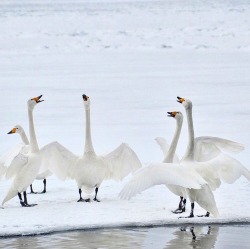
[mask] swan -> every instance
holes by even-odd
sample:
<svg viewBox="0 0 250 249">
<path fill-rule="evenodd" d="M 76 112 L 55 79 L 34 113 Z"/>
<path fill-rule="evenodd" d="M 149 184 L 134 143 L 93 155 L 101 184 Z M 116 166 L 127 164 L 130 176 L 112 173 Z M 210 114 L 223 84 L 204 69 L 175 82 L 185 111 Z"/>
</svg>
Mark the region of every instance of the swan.
<svg viewBox="0 0 250 249">
<path fill-rule="evenodd" d="M 24 130 L 22 126 L 18 125 L 17 125 L 7 134 L 19 134 L 21 137 L 23 144 L 27 146 L 25 147 L 29 147 L 29 141 Z M 36 180 L 43 180 L 44 188 L 42 192 L 39 193 L 46 193 L 46 178 L 52 174 L 50 170 L 46 169 L 42 172 L 39 172 L 37 176 L 36 175 Z M 38 192 L 35 192 L 34 193 L 32 183 L 30 186 L 30 193 L 36 194 Z M 9 175 L 8 169 L 6 174 L 7 176 Z M 14 158 L 14 156 L 11 157 Z M 41 151 L 43 150 L 42 148 Z"/>
<path fill-rule="evenodd" d="M 26 191 L 28 187 L 34 180 L 38 174 L 42 161 L 39 150 L 35 133 L 33 118 L 33 111 L 35 106 L 44 100 L 41 100 L 42 95 L 31 99 L 27 101 L 28 109 L 29 124 L 30 138 L 30 144 L 28 152 L 24 153 L 21 151 L 12 161 L 10 168 L 19 168 L 18 173 L 15 174 L 14 178 L 10 187 L 5 197 L 2 202 L 2 208 L 5 203 L 17 195 L 18 195 L 20 202 L 21 206 L 26 207 L 30 207 L 38 204 L 28 204 Z M 24 200 L 22 200 L 21 192 L 24 196 Z"/>
<path fill-rule="evenodd" d="M 119 195 L 123 199 L 129 199 L 135 195 L 153 186 L 158 185 L 164 184 L 174 194 L 182 197 L 181 201 L 180 201 L 178 210 L 173 211 L 176 212 L 180 210 L 184 211 L 185 207 L 182 198 L 187 196 L 186 188 L 191 188 L 198 189 L 207 182 L 198 174 L 194 170 L 183 167 L 178 163 L 172 163 L 179 160 L 175 157 L 175 153 L 178 141 L 180 135 L 183 118 L 182 113 L 178 112 L 168 112 L 169 116 L 175 118 L 177 123 L 175 133 L 167 154 L 165 158 L 162 163 L 153 163 L 148 166 L 137 171 L 132 179 L 126 184 L 122 190 Z"/>
<path fill-rule="evenodd" d="M 99 202 L 97 198 L 98 191 L 102 182 L 108 179 L 121 180 L 130 173 L 141 167 L 141 163 L 136 154 L 127 144 L 123 143 L 117 148 L 109 154 L 102 156 L 98 156 L 95 152 L 92 142 L 91 136 L 90 115 L 90 98 L 84 94 L 82 96 L 85 109 L 86 126 L 84 154 L 78 157 L 63 146 L 56 142 L 54 144 L 52 149 L 49 145 L 50 153 L 54 154 L 54 159 L 52 172 L 58 177 L 63 180 L 70 178 L 75 180 L 78 186 L 79 196 L 78 202 L 91 202 L 90 198 L 83 199 L 82 194 L 82 190 L 89 195 L 95 190 L 95 195 L 93 200 Z"/>
<path fill-rule="evenodd" d="M 208 136 L 202 136 L 200 137 L 196 137 L 195 140 L 194 153 L 194 157 L 195 161 L 200 162 L 205 162 L 217 157 L 219 154 L 223 153 L 223 150 L 229 152 L 239 152 L 245 149 L 243 145 L 233 141 L 221 138 Z M 166 158 L 168 158 L 170 154 L 173 159 L 176 163 L 180 161 L 178 157 L 175 153 L 170 153 L 170 147 L 167 143 L 165 139 L 161 137 L 157 137 L 156 140 L 162 151 L 165 159 L 164 160 L 166 163 Z M 180 213 L 185 212 L 186 198 L 180 195 L 180 199 L 179 206 L 173 213 Z M 182 122 L 177 122 L 177 130 L 182 128 Z M 175 116 L 175 112 L 173 112 L 168 114 Z M 212 182 L 216 182 L 218 186 L 218 179 L 216 179 Z M 210 185 L 213 191 L 215 186 Z M 247 170 L 243 168 L 243 172 L 247 172 Z M 209 183 L 212 180 L 207 179 Z M 174 186 L 174 188 L 179 188 L 178 186 Z M 246 178 L 248 173 L 245 173 Z M 223 154 L 224 158 L 227 156 Z M 236 161 L 233 159 L 235 164 Z"/>
<path fill-rule="evenodd" d="M 194 132 L 192 114 L 192 103 L 190 100 L 178 97 L 177 96 L 177 101 L 183 105 L 186 111 L 187 117 L 189 137 L 189 142 L 187 150 L 185 155 L 182 161 L 189 164 L 192 163 L 196 170 L 208 183 L 210 189 L 214 190 L 220 187 L 222 181 L 230 184 L 235 182 L 239 177 L 244 176 L 250 182 L 250 171 L 246 168 L 237 160 L 222 152 L 219 147 L 223 148 L 224 144 L 227 150 L 230 147 L 232 147 L 232 143 L 228 140 L 224 140 L 219 138 L 215 138 L 218 147 L 215 147 L 211 150 L 216 152 L 211 160 L 204 161 L 204 156 L 197 154 L 196 158 L 200 158 L 201 162 L 195 162 L 195 154 L 194 145 L 195 145 Z M 207 156 L 211 157 L 208 152 Z M 219 146 L 218 141 L 221 141 Z M 234 151 L 238 151 L 237 149 Z M 197 151 L 200 152 L 200 150 Z"/>
<path fill-rule="evenodd" d="M 183 120 L 183 114 L 180 112 L 175 112 L 177 111 L 173 112 L 168 112 L 168 117 L 173 117 L 176 121 L 176 129 L 170 146 L 168 148 L 166 143 L 161 143 L 163 142 L 160 137 L 156 138 L 156 141 L 163 146 L 165 150 L 167 150 L 165 157 L 163 161 L 165 163 L 170 163 L 175 162 L 179 163 L 179 159 L 175 153 L 178 141 L 180 136 Z M 180 213 L 185 212 L 185 210 L 187 194 L 186 188 L 182 187 L 183 186 L 172 185 L 166 184 L 167 188 L 174 194 L 178 196 L 180 196 L 180 201 L 178 207 L 175 211 L 171 211 L 174 213 Z"/>
<path fill-rule="evenodd" d="M 214 196 L 210 187 L 209 184 L 204 184 L 201 189 L 198 190 L 194 189 L 187 189 L 189 197 L 191 204 L 191 210 L 190 215 L 186 218 L 190 218 L 194 217 L 194 202 L 197 202 L 200 206 L 206 210 L 207 210 L 205 217 L 209 217 L 211 212 L 215 217 L 219 216 L 219 214 L 214 197 Z M 195 146 L 194 137 L 194 132 L 192 116 L 192 102 L 190 101 L 185 101 L 183 98 L 177 97 L 179 103 L 182 103 L 185 109 L 187 117 L 188 129 L 189 138 L 188 143 L 185 154 L 184 155 L 181 161 L 181 164 L 187 167 L 191 168 L 195 168 L 196 161 L 194 159 L 194 144 Z"/>
</svg>

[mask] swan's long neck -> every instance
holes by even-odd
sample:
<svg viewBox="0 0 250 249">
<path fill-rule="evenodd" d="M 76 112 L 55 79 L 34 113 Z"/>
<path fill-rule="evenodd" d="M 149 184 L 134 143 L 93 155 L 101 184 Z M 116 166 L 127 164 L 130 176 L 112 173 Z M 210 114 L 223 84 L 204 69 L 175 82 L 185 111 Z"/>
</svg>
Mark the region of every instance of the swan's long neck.
<svg viewBox="0 0 250 249">
<path fill-rule="evenodd" d="M 181 159 L 184 160 L 194 160 L 194 130 L 193 123 L 192 112 L 192 108 L 190 107 L 191 108 L 187 108 L 186 111 L 188 127 L 188 133 L 189 135 L 187 148 L 184 157 Z"/>
<path fill-rule="evenodd" d="M 165 158 L 163 162 L 166 163 L 173 163 L 174 156 L 176 151 L 176 149 L 180 135 L 182 126 L 183 120 L 177 119 L 176 128 L 173 139 L 171 143 L 170 147 Z"/>
<path fill-rule="evenodd" d="M 25 132 L 24 131 L 21 133 L 20 134 L 22 141 L 25 145 L 29 145 L 29 141 L 27 137 Z"/>
<path fill-rule="evenodd" d="M 90 117 L 90 110 L 89 108 L 85 108 L 86 122 L 86 126 L 85 139 L 85 143 L 84 154 L 89 153 L 91 152 L 95 154 L 94 149 L 92 143 L 91 134 Z"/>
<path fill-rule="evenodd" d="M 29 124 L 30 140 L 30 151 L 33 152 L 37 152 L 39 151 L 39 147 L 38 146 L 36 137 L 35 132 L 33 118 L 33 110 L 29 109 L 28 110 Z"/>
</svg>

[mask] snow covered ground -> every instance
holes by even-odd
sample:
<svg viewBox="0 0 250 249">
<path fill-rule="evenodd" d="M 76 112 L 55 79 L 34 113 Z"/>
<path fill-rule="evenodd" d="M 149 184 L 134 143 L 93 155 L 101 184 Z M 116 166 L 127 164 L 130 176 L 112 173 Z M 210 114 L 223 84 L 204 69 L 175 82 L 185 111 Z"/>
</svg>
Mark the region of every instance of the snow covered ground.
<svg viewBox="0 0 250 249">
<path fill-rule="evenodd" d="M 40 147 L 56 139 L 76 154 L 82 154 L 84 143 L 84 110 L 81 95 L 85 92 L 91 99 L 92 136 L 95 149 L 100 154 L 111 151 L 122 142 L 127 142 L 137 153 L 143 163 L 162 161 L 162 155 L 153 138 L 163 135 L 169 142 L 173 135 L 175 122 L 167 116 L 167 111 L 184 110 L 176 101 L 176 95 L 192 99 L 194 107 L 193 111 L 196 136 L 209 135 L 222 137 L 243 143 L 246 147 L 245 151 L 234 156 L 249 168 L 250 138 L 249 133 L 250 121 L 249 117 L 250 111 L 250 14 L 249 1 L 175 1 L 113 1 L 47 0 L 34 3 L 30 0 L 14 1 L 3 0 L 0 4 L 0 117 L 0 153 L 2 154 L 21 141 L 17 135 L 7 135 L 14 125 L 20 124 L 27 130 L 28 126 L 26 101 L 43 93 L 45 101 L 37 106 L 34 114 L 37 137 Z M 224 185 L 214 193 L 220 213 L 220 218 L 209 218 L 179 219 L 170 211 L 177 207 L 178 199 L 162 186 L 155 187 L 128 201 L 119 200 L 118 194 L 128 179 L 119 183 L 111 181 L 104 182 L 99 191 L 100 203 L 77 203 L 78 191 L 74 181 L 61 182 L 53 176 L 48 179 L 48 193 L 44 195 L 29 195 L 29 202 L 40 204 L 32 208 L 21 208 L 17 197 L 6 203 L 5 209 L 0 209 L 0 235 L 29 234 L 84 228 L 161 224 L 250 222 L 250 184 L 243 178 L 232 185 Z M 177 153 L 182 156 L 187 142 L 187 131 L 185 123 Z M 10 183 L 4 180 L 0 183 L 0 201 L 4 197 Z M 42 182 L 35 181 L 34 189 L 42 189 Z M 197 206 L 195 214 L 202 214 L 205 212 Z"/>
</svg>

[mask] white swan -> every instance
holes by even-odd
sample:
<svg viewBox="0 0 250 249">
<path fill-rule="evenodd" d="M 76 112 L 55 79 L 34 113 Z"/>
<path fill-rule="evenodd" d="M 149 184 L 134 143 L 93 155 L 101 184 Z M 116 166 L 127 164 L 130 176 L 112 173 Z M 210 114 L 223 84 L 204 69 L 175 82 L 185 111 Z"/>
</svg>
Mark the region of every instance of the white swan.
<svg viewBox="0 0 250 249">
<path fill-rule="evenodd" d="M 63 180 L 68 177 L 76 181 L 79 191 L 80 198 L 79 198 L 78 202 L 89 202 L 90 198 L 84 199 L 82 197 L 82 190 L 89 194 L 95 191 L 94 201 L 98 201 L 97 196 L 98 190 L 103 180 L 110 179 L 121 180 L 130 173 L 141 167 L 141 164 L 136 154 L 127 144 L 123 143 L 120 146 L 110 153 L 104 156 L 98 156 L 95 152 L 92 143 L 90 121 L 90 100 L 88 96 L 82 95 L 85 109 L 86 121 L 85 148 L 82 156 L 77 156 L 58 143 L 54 143 L 52 150 L 49 145 L 50 153 L 54 154 L 54 159 L 52 171 L 54 173 Z"/>
<path fill-rule="evenodd" d="M 33 111 L 36 104 L 41 102 L 44 100 L 41 100 L 42 95 L 38 96 L 38 97 L 31 99 L 27 102 L 28 106 L 29 127 L 30 135 L 30 145 L 28 153 L 24 153 L 20 152 L 13 160 L 10 166 L 16 169 L 19 168 L 18 173 L 15 173 L 15 176 L 9 189 L 7 194 L 2 202 L 2 206 L 9 200 L 13 198 L 17 194 L 20 200 L 20 204 L 24 207 L 29 207 L 37 204 L 31 204 L 33 205 L 28 204 L 27 199 L 26 189 L 30 186 L 38 174 L 42 162 L 36 138 L 33 119 Z M 21 195 L 22 191 L 24 195 L 24 201 Z"/>
<path fill-rule="evenodd" d="M 180 162 L 178 157 L 175 153 L 178 141 L 180 136 L 183 120 L 183 116 L 181 112 L 168 112 L 169 116 L 174 118 L 176 121 L 176 128 L 175 133 L 170 146 L 168 146 L 165 140 L 159 137 L 155 139 L 159 145 L 163 148 L 164 151 L 166 151 L 165 155 L 163 162 L 168 163 L 176 162 L 178 163 Z M 174 185 L 168 185 L 170 184 L 166 185 L 170 191 L 174 194 L 178 196 L 180 196 L 180 201 L 178 207 L 173 213 L 180 213 L 185 212 L 187 193 L 186 188 L 180 186 Z"/>
<path fill-rule="evenodd" d="M 227 151 L 238 151 L 237 147 L 239 148 L 244 146 L 234 142 L 219 138 L 203 137 L 196 140 L 197 149 L 194 154 L 194 159 L 200 162 L 195 164 L 196 169 L 209 184 L 212 189 L 214 190 L 219 187 L 222 181 L 230 184 L 235 182 L 239 177 L 244 176 L 250 182 L 250 171 L 245 167 L 237 160 L 228 155 L 222 151 L 223 149 Z M 194 140 L 194 135 L 192 119 L 192 103 L 189 99 L 180 98 L 177 100 L 185 106 L 186 111 L 190 118 L 188 121 L 190 126 L 189 133 L 190 139 Z M 211 160 L 206 160 L 206 158 L 211 158 Z M 200 147 L 199 143 L 203 144 Z M 211 150 L 208 148 L 212 148 Z M 209 152 L 213 151 L 213 153 Z M 208 152 L 205 151 L 208 150 Z"/>
<path fill-rule="evenodd" d="M 171 163 L 173 162 L 177 145 L 181 130 L 183 119 L 183 115 L 179 112 L 168 112 L 169 116 L 175 118 L 177 122 L 175 133 L 167 154 L 163 162 L 164 163 L 155 163 L 148 166 L 138 171 L 131 180 L 127 183 L 119 194 L 122 199 L 129 199 L 133 196 L 149 188 L 154 186 L 163 184 L 173 193 L 178 196 L 182 196 L 179 206 L 180 210 L 184 210 L 182 201 L 183 197 L 187 197 L 187 193 L 186 188 L 190 188 L 199 189 L 202 185 L 206 183 L 194 170 L 190 169 L 188 170 L 184 167 L 177 163 Z"/>
<path fill-rule="evenodd" d="M 210 168 L 206 164 L 207 169 L 206 171 L 210 170 L 219 171 L 223 171 L 222 166 L 227 162 L 231 161 L 231 165 L 237 165 L 238 171 L 241 169 L 241 174 L 245 175 L 246 178 L 249 178 L 247 171 L 241 164 L 234 159 L 225 154 L 222 155 L 223 151 L 232 152 L 239 152 L 243 150 L 244 146 L 236 142 L 221 138 L 215 137 L 204 136 L 195 138 L 194 157 L 195 161 L 200 162 L 205 162 L 217 157 L 217 165 L 219 162 L 219 157 L 222 161 L 224 158 L 224 162 L 222 163 L 214 170 L 215 165 L 212 160 L 209 162 Z M 169 156 L 170 148 L 165 139 L 161 137 L 157 137 L 155 140 L 159 145 L 163 153 L 165 159 Z M 174 213 L 181 213 L 185 211 L 186 199 L 180 195 L 180 199 L 179 206 Z M 206 178 L 203 173 L 202 176 L 210 183 L 210 187 L 213 189 L 220 184 L 220 180 L 216 179 L 211 180 Z M 227 167 L 224 167 L 224 173 L 221 173 L 223 179 L 232 179 L 231 174 L 225 175 L 230 170 L 230 166 L 228 164 Z M 179 157 L 175 154 L 171 154 L 174 155 L 174 161 L 179 161 Z M 177 126 L 179 125 L 180 127 L 176 129 L 181 129 L 182 123 L 177 122 Z M 235 177 L 239 176 L 237 173 Z M 218 175 L 216 173 L 216 178 Z M 220 155 L 220 157 L 217 156 Z"/>
<path fill-rule="evenodd" d="M 27 153 L 28 151 L 29 145 L 29 141 L 24 130 L 22 126 L 18 125 L 17 125 L 7 134 L 19 134 L 21 138 L 24 145 L 26 145 Z M 42 172 L 40 170 L 37 176 L 36 175 L 36 180 L 43 180 L 44 188 L 42 192 L 39 193 L 46 193 L 46 178 L 52 174 L 50 170 L 46 169 Z M 13 170 L 7 170 L 6 175 L 7 178 L 10 178 Z M 35 192 L 34 193 L 32 183 L 30 186 L 30 193 L 36 194 L 38 192 Z M 8 156 L 13 158 L 15 157 L 15 153 L 14 153 L 11 155 Z M 42 147 L 41 152 L 43 149 Z M 20 151 L 19 152 L 20 154 Z"/>
<path fill-rule="evenodd" d="M 211 212 L 215 217 L 219 216 L 219 214 L 214 197 L 214 196 L 210 187 L 208 184 L 204 184 L 201 189 L 187 189 L 189 197 L 191 204 L 191 210 L 190 214 L 188 218 L 194 217 L 194 202 L 196 202 L 203 208 L 207 211 L 206 215 L 204 216 L 208 217 Z M 192 116 L 192 102 L 190 101 L 185 101 L 183 98 L 177 97 L 179 103 L 182 103 L 185 108 L 187 117 L 188 129 L 189 139 L 186 151 L 184 156 L 181 161 L 181 165 L 182 165 L 191 169 L 192 168 L 196 168 L 197 163 L 194 159 L 194 147 L 195 143 L 194 138 L 194 132 Z"/>
</svg>

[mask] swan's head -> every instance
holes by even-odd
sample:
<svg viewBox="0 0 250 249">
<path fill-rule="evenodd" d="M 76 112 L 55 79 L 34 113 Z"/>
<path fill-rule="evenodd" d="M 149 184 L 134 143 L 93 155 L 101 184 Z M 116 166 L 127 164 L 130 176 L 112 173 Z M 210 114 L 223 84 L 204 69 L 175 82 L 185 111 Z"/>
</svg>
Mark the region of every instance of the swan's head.
<svg viewBox="0 0 250 249">
<path fill-rule="evenodd" d="M 181 103 L 184 107 L 186 109 L 192 108 L 192 102 L 188 99 L 182 98 L 177 96 L 177 102 Z"/>
<path fill-rule="evenodd" d="M 28 103 L 28 108 L 32 110 L 34 109 L 35 105 L 45 100 L 41 100 L 42 96 L 41 94 L 40 96 L 33 98 L 29 100 L 28 99 L 27 105 Z"/>
<path fill-rule="evenodd" d="M 82 96 L 85 108 L 88 109 L 89 109 L 90 105 L 90 99 L 87 95 L 83 94 Z"/>
<path fill-rule="evenodd" d="M 17 125 L 11 130 L 11 131 L 6 134 L 12 134 L 16 133 L 20 134 L 24 132 L 23 128 L 21 127 L 23 126 Z"/>
<path fill-rule="evenodd" d="M 182 122 L 183 118 L 183 114 L 180 112 L 175 111 L 173 112 L 168 112 L 168 116 L 171 117 L 175 118 L 176 120 Z"/>
</svg>

